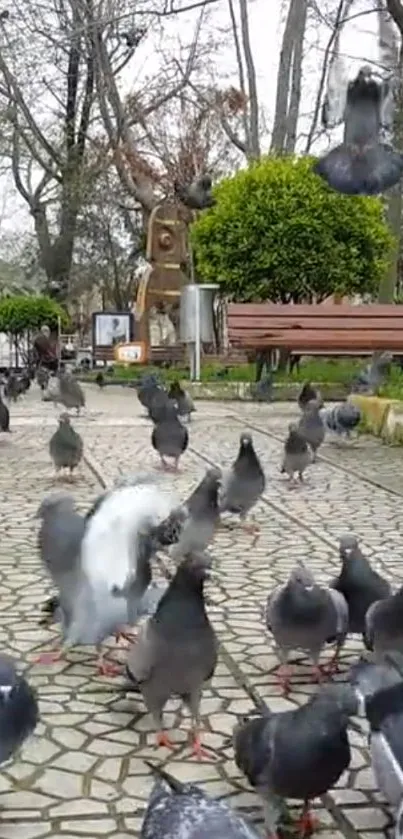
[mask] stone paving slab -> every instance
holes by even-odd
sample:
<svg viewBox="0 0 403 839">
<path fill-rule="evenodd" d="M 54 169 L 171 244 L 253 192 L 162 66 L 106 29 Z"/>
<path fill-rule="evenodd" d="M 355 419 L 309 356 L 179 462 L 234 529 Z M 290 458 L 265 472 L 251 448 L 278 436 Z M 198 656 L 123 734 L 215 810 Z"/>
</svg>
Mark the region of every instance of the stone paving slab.
<svg viewBox="0 0 403 839">
<path fill-rule="evenodd" d="M 246 679 L 267 699 L 274 710 L 296 706 L 313 691 L 304 662 L 299 666 L 291 699 L 284 700 L 275 681 L 276 662 L 261 619 L 261 608 L 272 585 L 283 580 L 297 558 L 307 559 L 319 578 L 328 580 L 337 568 L 335 541 L 341 532 L 353 526 L 373 560 L 396 582 L 401 582 L 399 497 L 356 477 L 366 467 L 372 475 L 378 474 L 378 460 L 395 457 L 395 451 L 364 441 L 354 453 L 350 474 L 323 461 L 312 467 L 305 489 L 291 493 L 279 473 L 281 438 L 296 406 L 272 406 L 199 404 L 190 428 L 191 447 L 182 459 L 180 475 L 160 478 L 171 482 L 180 497 L 185 497 L 204 472 L 207 461 L 226 465 L 233 459 L 241 429 L 251 423 L 277 436 L 252 431 L 269 479 L 265 497 L 254 513 L 263 533 L 252 553 L 248 536 L 238 529 L 219 531 L 213 550 L 220 583 L 209 587 L 210 613 L 223 644 L 223 655 L 210 688 L 204 692 L 202 707 L 205 744 L 217 750 L 217 761 L 199 764 L 190 758 L 186 743 L 187 716 L 180 716 L 177 702 L 169 703 L 166 720 L 175 727 L 174 739 L 184 744 L 173 757 L 155 746 L 151 722 L 139 697 L 118 694 L 119 681 L 94 676 L 94 651 L 86 647 L 69 654 L 68 661 L 47 667 L 31 664 L 35 653 L 49 642 L 50 633 L 38 626 L 39 608 L 49 588 L 38 563 L 35 544 L 37 527 L 34 514 L 43 495 L 54 486 L 46 447 L 59 413 L 49 404 L 41 403 L 35 388 L 12 409 L 13 434 L 0 437 L 0 574 L 1 642 L 24 661 L 41 697 L 41 724 L 19 759 L 3 769 L 0 779 L 0 835 L 6 839 L 39 839 L 46 836 L 70 838 L 103 836 L 113 839 L 139 835 L 141 819 L 151 782 L 142 758 L 163 759 L 179 778 L 200 781 L 213 794 L 222 795 L 260 824 L 259 803 L 233 763 L 232 749 L 223 747 L 224 738 L 231 732 L 237 715 L 252 707 L 243 683 Z M 114 387 L 101 393 L 88 386 L 86 415 L 73 422 L 83 435 L 87 452 L 110 484 L 120 472 L 154 469 L 158 461 L 150 445 L 151 426 L 142 415 L 134 392 Z M 366 743 L 354 732 L 353 762 L 338 786 L 317 808 L 326 837 L 344 835 L 378 838 L 390 819 L 368 766 Z M 80 507 L 86 510 L 100 490 L 96 475 L 85 465 L 73 490 Z M 347 667 L 362 648 L 358 639 L 347 644 L 343 660 Z M 124 651 L 115 652 L 111 643 L 111 653 L 124 661 Z M 343 453 L 347 470 L 350 452 Z"/>
</svg>

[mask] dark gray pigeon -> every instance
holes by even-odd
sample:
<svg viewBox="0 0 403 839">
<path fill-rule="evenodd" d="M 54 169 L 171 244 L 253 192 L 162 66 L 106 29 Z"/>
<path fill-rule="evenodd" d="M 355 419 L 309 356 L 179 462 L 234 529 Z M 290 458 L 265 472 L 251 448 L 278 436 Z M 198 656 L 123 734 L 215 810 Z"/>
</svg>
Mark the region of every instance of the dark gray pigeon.
<svg viewBox="0 0 403 839">
<path fill-rule="evenodd" d="M 324 669 L 319 667 L 319 660 L 321 652 L 330 638 L 336 642 L 336 652 L 328 667 L 330 673 L 336 667 L 339 653 L 345 641 L 348 629 L 348 608 L 343 595 L 336 591 L 317 584 L 312 573 L 301 563 L 291 573 L 288 582 L 276 587 L 268 596 L 265 613 L 266 627 L 273 636 L 277 655 L 280 661 L 278 677 L 284 693 L 289 693 L 291 673 L 288 663 L 289 653 L 294 650 L 302 650 L 307 653 L 313 662 L 313 676 L 320 682 L 323 677 Z"/>
<path fill-rule="evenodd" d="M 153 423 L 156 424 L 162 420 L 165 416 L 167 407 L 174 408 L 176 413 L 178 413 L 176 403 L 168 397 L 166 390 L 162 388 L 159 388 L 154 391 L 152 396 L 151 396 L 148 410 L 148 414 Z"/>
<path fill-rule="evenodd" d="M 367 649 L 374 651 L 377 655 L 384 652 L 391 651 L 403 652 L 403 586 L 396 593 L 374 603 L 369 608 L 366 615 L 364 641 Z"/>
<path fill-rule="evenodd" d="M 243 529 L 254 534 L 256 542 L 260 531 L 259 527 L 254 523 L 246 523 L 245 519 L 248 513 L 255 505 L 265 490 L 266 480 L 262 466 L 254 448 L 252 437 L 249 433 L 243 432 L 240 436 L 240 445 L 237 457 L 230 469 L 223 474 L 220 495 L 220 512 L 227 512 L 240 516 Z"/>
<path fill-rule="evenodd" d="M 162 466 L 165 469 L 169 468 L 165 458 L 172 458 L 174 461 L 174 470 L 178 471 L 178 464 L 180 456 L 186 451 L 188 445 L 189 437 L 188 430 L 183 426 L 178 417 L 176 408 L 174 404 L 169 403 L 166 407 L 163 415 L 153 429 L 151 437 L 152 446 L 159 454 Z"/>
<path fill-rule="evenodd" d="M 184 205 L 193 210 L 201 210 L 209 208 L 215 205 L 216 201 L 212 194 L 212 178 L 208 173 L 197 178 L 189 185 L 180 184 L 177 180 L 174 184 L 174 190 L 176 195 Z"/>
<path fill-rule="evenodd" d="M 11 657 L 5 654 L 0 654 L 0 765 L 12 757 L 34 731 L 39 720 L 39 710 L 35 691 L 31 687 L 28 682 L 23 676 L 18 674 L 15 663 Z"/>
<path fill-rule="evenodd" d="M 66 413 L 61 413 L 59 420 L 59 428 L 52 436 L 49 443 L 49 451 L 55 466 L 57 474 L 62 469 L 68 469 L 71 479 L 75 468 L 79 465 L 83 455 L 83 441 L 81 437 L 75 430 L 71 424 L 69 415 Z"/>
<path fill-rule="evenodd" d="M 349 766 L 351 758 L 347 729 L 351 716 L 357 713 L 359 703 L 354 689 L 349 684 L 333 684 L 322 687 L 303 707 L 273 714 L 263 702 L 256 712 L 245 718 L 235 727 L 233 737 L 236 764 L 262 799 L 267 836 L 273 837 L 277 835 L 277 827 L 284 799 L 295 799 L 304 801 L 302 814 L 297 826 L 300 837 L 310 835 L 317 827 L 310 810 L 310 803 L 333 788 L 342 774 Z"/>
<path fill-rule="evenodd" d="M 138 398 L 143 407 L 145 407 L 148 411 L 152 399 L 156 391 L 164 389 L 153 374 L 143 376 L 135 385 Z"/>
<path fill-rule="evenodd" d="M 403 657 L 399 652 L 382 655 L 378 663 L 372 665 L 373 671 L 382 669 L 385 676 L 389 673 L 383 684 L 378 683 L 378 673 L 375 678 L 378 689 L 363 694 L 365 714 L 370 726 L 369 741 L 372 767 L 378 787 L 385 797 L 395 817 L 395 838 L 401 839 L 403 827 Z M 366 672 L 357 679 L 359 691 L 364 681 L 364 691 L 367 686 L 368 676 Z M 367 669 L 372 666 L 367 664 Z"/>
<path fill-rule="evenodd" d="M 250 393 L 253 399 L 258 402 L 272 402 L 274 397 L 273 384 L 273 374 L 270 372 L 265 375 L 257 382 L 250 384 Z"/>
<path fill-rule="evenodd" d="M 230 809 L 224 801 L 211 798 L 198 785 L 178 781 L 163 769 L 145 761 L 158 778 L 151 792 L 139 839 L 258 839 L 258 835 L 252 825 L 248 824 L 240 815 Z"/>
<path fill-rule="evenodd" d="M 178 415 L 180 416 L 187 417 L 189 422 L 191 419 L 191 414 L 196 411 L 193 400 L 187 392 L 183 389 L 178 381 L 173 382 L 168 393 L 168 397 L 176 403 L 178 410 Z"/>
<path fill-rule="evenodd" d="M 345 402 L 330 408 L 323 408 L 321 411 L 321 416 L 326 429 L 341 437 L 350 438 L 352 432 L 358 425 L 361 419 L 361 411 L 359 407 L 350 402 Z"/>
<path fill-rule="evenodd" d="M 311 448 L 313 455 L 313 462 L 315 462 L 318 449 L 322 444 L 325 438 L 325 426 L 320 411 L 320 404 L 318 400 L 311 400 L 305 407 L 298 424 L 298 431 L 305 439 Z"/>
<path fill-rule="evenodd" d="M 59 374 L 59 393 L 57 401 L 62 404 L 68 409 L 75 408 L 77 412 L 77 416 L 80 412 L 80 408 L 85 406 L 85 395 L 79 383 L 71 372 L 65 372 Z"/>
<path fill-rule="evenodd" d="M 403 678 L 400 667 L 398 663 L 402 660 L 402 654 L 389 652 L 377 656 L 373 653 L 365 651 L 361 656 L 350 668 L 348 675 L 349 682 L 354 686 L 361 698 L 362 711 L 363 709 L 363 703 L 367 698 L 377 693 L 385 688 L 401 682 Z"/>
<path fill-rule="evenodd" d="M 331 587 L 340 592 L 347 602 L 349 613 L 349 632 L 365 634 L 367 612 L 372 603 L 381 600 L 390 596 L 392 592 L 390 584 L 377 572 L 371 566 L 369 562 L 360 549 L 357 537 L 352 534 L 346 534 L 340 538 L 339 551 L 342 567 L 339 575 L 331 582 Z"/>
<path fill-rule="evenodd" d="M 304 436 L 299 432 L 297 424 L 291 423 L 289 426 L 289 433 L 284 445 L 284 452 L 281 473 L 286 473 L 291 481 L 294 481 L 295 474 L 297 473 L 300 481 L 303 482 L 303 474 L 305 470 L 312 462 L 312 455 L 311 450 Z"/>
<path fill-rule="evenodd" d="M 189 553 L 195 552 L 203 552 L 213 539 L 220 517 L 218 502 L 219 487 L 222 474 L 220 469 L 209 468 L 201 481 L 184 504 L 174 509 L 169 517 L 154 532 L 153 537 L 162 547 L 173 546 L 171 556 L 176 560 Z"/>
<path fill-rule="evenodd" d="M 193 555 L 185 559 L 179 566 L 165 594 L 159 602 L 155 615 L 146 622 L 140 631 L 136 642 L 129 651 L 126 670 L 134 683 L 139 686 L 148 710 L 151 714 L 157 728 L 157 745 L 173 748 L 172 743 L 163 727 L 163 709 L 170 697 L 178 695 L 190 709 L 192 722 L 193 751 L 200 759 L 204 754 L 200 741 L 200 704 L 203 686 L 213 676 L 217 661 L 218 641 L 205 609 L 204 594 L 204 583 L 209 574 L 211 562 L 205 555 Z"/>
<path fill-rule="evenodd" d="M 2 398 L 1 389 L 0 392 L 0 428 L 2 432 L 10 432 L 10 413 L 8 407 L 4 403 Z"/>
<path fill-rule="evenodd" d="M 324 406 L 323 405 L 323 399 L 319 390 L 312 385 L 310 381 L 306 381 L 303 385 L 297 399 L 299 407 L 303 412 L 308 403 L 314 400 L 320 403 L 320 407 Z"/>
<path fill-rule="evenodd" d="M 41 366 L 36 370 L 36 380 L 38 385 L 42 391 L 46 390 L 48 386 L 50 377 L 47 369 Z"/>
<path fill-rule="evenodd" d="M 344 117 L 344 132 L 343 143 L 325 155 L 314 165 L 313 170 L 338 192 L 351 195 L 357 194 L 374 195 L 381 193 L 398 183 L 403 171 L 403 156 L 388 145 L 379 142 L 384 100 L 387 93 L 386 82 L 380 83 L 376 81 L 370 67 L 363 66 L 355 79 L 348 84 Z"/>
<path fill-rule="evenodd" d="M 385 352 L 373 357 L 370 364 L 354 378 L 351 388 L 351 393 L 359 393 L 369 395 L 378 395 L 379 391 L 385 380 L 389 372 L 393 360 L 393 356 L 389 352 Z"/>
</svg>

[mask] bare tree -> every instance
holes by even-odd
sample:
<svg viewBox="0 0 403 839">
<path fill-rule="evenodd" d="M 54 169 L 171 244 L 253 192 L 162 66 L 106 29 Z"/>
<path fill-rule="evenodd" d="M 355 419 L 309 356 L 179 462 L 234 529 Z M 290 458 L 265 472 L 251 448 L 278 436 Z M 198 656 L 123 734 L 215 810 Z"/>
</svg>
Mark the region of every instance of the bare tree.
<svg viewBox="0 0 403 839">
<path fill-rule="evenodd" d="M 271 151 L 279 154 L 284 152 L 291 153 L 295 151 L 296 135 L 300 101 L 303 58 L 303 47 L 307 20 L 308 0 L 290 0 L 289 7 L 284 29 L 277 78 L 275 111 L 271 142 Z"/>
</svg>

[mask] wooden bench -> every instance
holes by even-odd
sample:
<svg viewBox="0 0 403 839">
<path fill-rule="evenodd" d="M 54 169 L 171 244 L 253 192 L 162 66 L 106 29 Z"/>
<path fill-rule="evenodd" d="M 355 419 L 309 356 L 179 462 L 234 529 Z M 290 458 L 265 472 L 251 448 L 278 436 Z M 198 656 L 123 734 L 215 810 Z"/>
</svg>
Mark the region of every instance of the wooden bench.
<svg viewBox="0 0 403 839">
<path fill-rule="evenodd" d="M 398 354 L 403 352 L 403 305 L 364 304 L 355 306 L 346 304 L 336 305 L 301 304 L 287 305 L 266 303 L 256 304 L 242 303 L 228 305 L 228 337 L 232 346 L 250 350 L 288 349 L 294 355 L 367 355 L 378 349 Z"/>
</svg>

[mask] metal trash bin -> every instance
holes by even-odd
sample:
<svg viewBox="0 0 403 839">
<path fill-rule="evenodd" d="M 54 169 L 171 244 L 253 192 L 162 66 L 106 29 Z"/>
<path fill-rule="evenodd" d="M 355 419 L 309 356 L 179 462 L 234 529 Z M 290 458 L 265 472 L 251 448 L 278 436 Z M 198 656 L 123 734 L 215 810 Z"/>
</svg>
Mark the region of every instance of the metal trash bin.
<svg viewBox="0 0 403 839">
<path fill-rule="evenodd" d="M 196 284 L 183 285 L 180 298 L 179 329 L 180 341 L 184 343 L 196 343 L 198 339 L 203 343 L 210 343 L 214 341 L 213 315 L 213 307 L 215 294 L 219 287 L 217 284 Z M 197 312 L 198 304 L 200 313 L 200 332 L 198 336 L 197 323 Z"/>
</svg>

